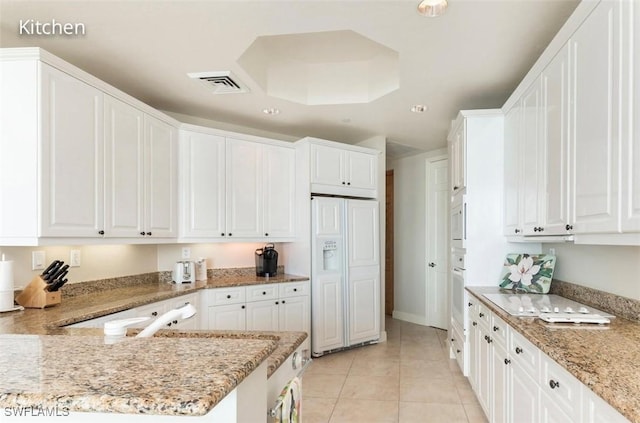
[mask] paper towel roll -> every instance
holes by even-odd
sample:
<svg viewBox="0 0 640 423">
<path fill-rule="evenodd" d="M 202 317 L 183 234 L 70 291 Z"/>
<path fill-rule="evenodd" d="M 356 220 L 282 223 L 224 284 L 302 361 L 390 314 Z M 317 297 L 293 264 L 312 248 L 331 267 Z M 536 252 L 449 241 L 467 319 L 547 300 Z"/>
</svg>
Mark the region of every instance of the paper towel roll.
<svg viewBox="0 0 640 423">
<path fill-rule="evenodd" d="M 13 261 L 0 261 L 0 291 L 12 291 L 13 293 L 14 287 L 13 264 Z"/>
<path fill-rule="evenodd" d="M 14 291 L 12 290 L 10 291 L 0 291 L 0 311 L 5 311 L 13 309 L 15 307 L 14 302 Z"/>
</svg>

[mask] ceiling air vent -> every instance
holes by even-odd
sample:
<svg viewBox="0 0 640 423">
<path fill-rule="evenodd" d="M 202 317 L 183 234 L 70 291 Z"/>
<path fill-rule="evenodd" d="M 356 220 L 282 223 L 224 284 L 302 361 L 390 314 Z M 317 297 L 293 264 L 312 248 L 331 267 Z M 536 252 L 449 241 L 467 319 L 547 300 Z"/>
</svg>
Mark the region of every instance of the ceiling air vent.
<svg viewBox="0 0 640 423">
<path fill-rule="evenodd" d="M 209 89 L 213 89 L 213 94 L 221 94 L 242 93 L 249 92 L 249 88 L 243 83 L 230 71 L 215 71 L 213 72 L 187 73 L 187 75 L 191 78 L 198 80 L 207 85 Z"/>
</svg>

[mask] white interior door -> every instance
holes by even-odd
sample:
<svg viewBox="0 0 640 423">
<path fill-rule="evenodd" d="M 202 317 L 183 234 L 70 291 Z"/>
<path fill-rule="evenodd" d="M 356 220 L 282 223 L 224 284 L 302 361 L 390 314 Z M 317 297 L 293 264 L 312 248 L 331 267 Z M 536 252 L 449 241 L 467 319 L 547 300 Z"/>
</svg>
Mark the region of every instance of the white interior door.
<svg viewBox="0 0 640 423">
<path fill-rule="evenodd" d="M 448 184 L 448 159 L 427 163 L 427 220 L 426 224 L 427 232 L 426 303 L 426 325 L 446 329 L 449 323 L 448 295 L 448 236 L 447 232 L 448 224 L 449 197 Z"/>
</svg>

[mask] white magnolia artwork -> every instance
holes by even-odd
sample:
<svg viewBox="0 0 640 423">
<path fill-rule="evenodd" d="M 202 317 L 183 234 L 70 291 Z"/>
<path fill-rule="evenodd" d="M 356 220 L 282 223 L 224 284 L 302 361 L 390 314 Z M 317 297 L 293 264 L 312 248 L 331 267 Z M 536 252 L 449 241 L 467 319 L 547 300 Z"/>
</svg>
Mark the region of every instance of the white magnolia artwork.
<svg viewBox="0 0 640 423">
<path fill-rule="evenodd" d="M 539 293 L 544 294 L 549 292 L 554 270 L 556 257 L 551 255 L 508 254 L 503 265 L 503 272 L 500 284 L 501 288 L 533 293 Z"/>
</svg>

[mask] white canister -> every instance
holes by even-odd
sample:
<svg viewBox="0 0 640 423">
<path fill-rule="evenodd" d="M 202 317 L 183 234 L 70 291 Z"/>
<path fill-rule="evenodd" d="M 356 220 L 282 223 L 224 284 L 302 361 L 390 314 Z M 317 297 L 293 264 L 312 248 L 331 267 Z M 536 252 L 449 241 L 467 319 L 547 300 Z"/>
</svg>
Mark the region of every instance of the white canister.
<svg viewBox="0 0 640 423">
<path fill-rule="evenodd" d="M 200 258 L 195 262 L 196 266 L 196 280 L 199 281 L 204 281 L 208 279 L 207 276 L 207 260 L 204 258 Z"/>
<path fill-rule="evenodd" d="M 13 261 L 8 261 L 2 260 L 0 263 L 0 291 L 12 291 L 13 293 L 14 287 Z"/>
</svg>

